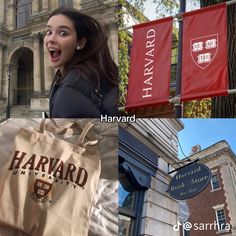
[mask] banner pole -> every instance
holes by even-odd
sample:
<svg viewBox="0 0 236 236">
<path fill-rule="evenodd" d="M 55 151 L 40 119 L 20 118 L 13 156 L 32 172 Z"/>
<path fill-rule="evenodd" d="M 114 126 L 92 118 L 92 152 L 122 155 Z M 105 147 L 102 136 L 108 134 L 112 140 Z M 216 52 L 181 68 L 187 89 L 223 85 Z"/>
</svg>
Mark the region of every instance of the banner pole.
<svg viewBox="0 0 236 236">
<path fill-rule="evenodd" d="M 183 31 L 183 23 L 182 19 L 179 19 L 179 24 L 178 43 L 178 59 L 177 63 L 176 80 L 176 96 L 179 97 L 181 93 L 181 82 L 182 64 L 182 49 Z M 180 101 L 179 103 L 175 104 L 175 112 L 176 118 L 181 118 L 182 116 L 182 105 Z M 180 0 L 180 5 L 179 14 L 182 15 L 186 10 L 186 0 Z"/>
</svg>

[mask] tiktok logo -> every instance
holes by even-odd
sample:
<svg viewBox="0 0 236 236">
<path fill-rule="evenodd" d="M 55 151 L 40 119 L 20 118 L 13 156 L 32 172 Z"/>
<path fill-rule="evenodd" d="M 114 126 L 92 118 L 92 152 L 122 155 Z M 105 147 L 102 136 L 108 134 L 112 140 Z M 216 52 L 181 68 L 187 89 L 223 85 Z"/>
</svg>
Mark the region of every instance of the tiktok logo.
<svg viewBox="0 0 236 236">
<path fill-rule="evenodd" d="M 179 231 L 180 229 L 181 224 L 183 228 L 183 229 L 187 231 L 189 231 L 193 226 L 190 222 L 186 222 L 182 224 L 178 221 L 176 226 L 175 224 L 173 227 L 174 231 Z"/>
<path fill-rule="evenodd" d="M 179 231 L 180 229 L 181 224 L 182 225 L 178 220 L 177 225 L 174 225 L 173 227 L 174 231 Z"/>
</svg>

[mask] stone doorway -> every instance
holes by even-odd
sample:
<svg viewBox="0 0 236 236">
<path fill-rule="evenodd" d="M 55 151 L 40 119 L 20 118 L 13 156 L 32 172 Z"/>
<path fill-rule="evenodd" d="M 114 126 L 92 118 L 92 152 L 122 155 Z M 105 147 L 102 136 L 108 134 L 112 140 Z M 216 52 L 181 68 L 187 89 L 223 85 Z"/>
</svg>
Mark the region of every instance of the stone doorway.
<svg viewBox="0 0 236 236">
<path fill-rule="evenodd" d="M 13 105 L 30 105 L 30 102 L 31 96 L 33 92 L 33 53 L 30 49 L 23 47 L 18 49 L 17 49 L 13 55 L 12 61 L 14 61 L 15 69 L 15 81 L 11 81 L 13 82 L 12 86 L 13 98 Z"/>
</svg>

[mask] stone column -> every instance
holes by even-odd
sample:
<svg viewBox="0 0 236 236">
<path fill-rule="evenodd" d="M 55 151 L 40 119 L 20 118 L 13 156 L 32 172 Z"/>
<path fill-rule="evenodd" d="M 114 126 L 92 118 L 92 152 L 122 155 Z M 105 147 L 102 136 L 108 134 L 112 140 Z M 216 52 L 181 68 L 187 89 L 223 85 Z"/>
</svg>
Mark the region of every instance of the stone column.
<svg viewBox="0 0 236 236">
<path fill-rule="evenodd" d="M 37 0 L 33 0 L 32 3 L 32 14 L 37 14 L 39 11 L 39 1 Z"/>
<path fill-rule="evenodd" d="M 235 202 L 236 202 L 236 178 L 235 174 L 236 170 L 233 167 L 233 165 L 230 165 L 228 166 L 232 181 L 232 191 L 234 196 L 234 200 L 231 200 Z M 236 235 L 236 222 L 234 221 L 236 218 L 236 213 L 234 209 L 234 208 L 231 211 L 231 218 L 233 223 L 232 226 L 232 235 Z M 236 204 L 233 206 L 230 207 L 233 208 L 231 207 L 236 207 Z"/>
<path fill-rule="evenodd" d="M 235 211 L 236 207 L 236 199 L 234 181 L 233 182 L 234 178 L 233 177 L 231 168 L 232 168 L 228 162 L 224 162 L 221 167 L 221 171 L 223 182 L 226 200 L 228 207 L 228 208 L 230 215 L 231 222 L 230 222 L 232 227 L 232 231 L 236 232 L 236 215 Z"/>
<path fill-rule="evenodd" d="M 16 24 L 16 18 L 14 14 L 14 12 L 13 1 L 5 1 L 7 5 L 6 6 L 6 10 L 7 14 L 6 12 L 7 20 L 6 25 L 7 25 L 9 30 L 13 30 Z"/>
<path fill-rule="evenodd" d="M 74 2 L 74 8 L 79 9 L 80 11 L 81 7 L 81 0 L 77 0 L 75 1 Z"/>
<path fill-rule="evenodd" d="M 4 7 L 5 8 L 4 0 L 0 0 L 0 25 L 4 23 L 5 11 Z"/>
<path fill-rule="evenodd" d="M 2 93 L 3 93 L 2 89 L 3 79 L 3 46 L 4 46 L 1 42 L 0 44 L 0 97 L 2 97 Z"/>
<path fill-rule="evenodd" d="M 51 10 L 53 10 L 57 8 L 58 8 L 59 4 L 58 6 L 58 1 L 56 0 L 51 0 L 50 2 L 50 6 Z"/>
<path fill-rule="evenodd" d="M 110 23 L 108 27 L 109 29 L 109 36 L 108 43 L 111 55 L 112 55 L 113 59 L 118 66 L 118 34 L 117 23 L 115 22 L 111 22 L 113 23 Z"/>
<path fill-rule="evenodd" d="M 46 47 L 44 45 L 44 74 L 45 86 L 45 90 L 46 92 L 50 91 L 52 81 L 53 77 L 53 71 L 50 65 L 48 54 Z"/>
<path fill-rule="evenodd" d="M 34 54 L 33 58 L 34 62 L 33 71 L 33 80 L 34 86 L 33 84 L 34 90 L 34 94 L 40 94 L 41 92 L 41 76 L 40 59 L 40 54 L 39 35 L 37 34 L 33 34 L 33 44 Z"/>
<path fill-rule="evenodd" d="M 42 11 L 48 10 L 49 9 L 49 5 L 48 0 L 42 0 Z"/>
</svg>

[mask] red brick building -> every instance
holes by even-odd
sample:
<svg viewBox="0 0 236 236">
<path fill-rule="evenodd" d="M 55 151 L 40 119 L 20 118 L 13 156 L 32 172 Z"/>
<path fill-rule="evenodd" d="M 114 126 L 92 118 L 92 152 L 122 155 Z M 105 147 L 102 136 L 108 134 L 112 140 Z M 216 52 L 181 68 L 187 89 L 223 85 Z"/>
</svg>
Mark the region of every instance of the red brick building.
<svg viewBox="0 0 236 236">
<path fill-rule="evenodd" d="M 210 168 L 212 175 L 211 180 L 206 189 L 199 194 L 192 198 L 187 200 L 187 202 L 190 212 L 190 216 L 188 220 L 192 225 L 191 230 L 185 231 L 184 236 L 214 236 L 219 235 L 236 236 L 236 158 L 230 147 L 226 141 L 221 141 L 205 149 L 192 154 L 189 158 L 193 160 L 199 158 L 201 163 L 205 164 Z"/>
</svg>

